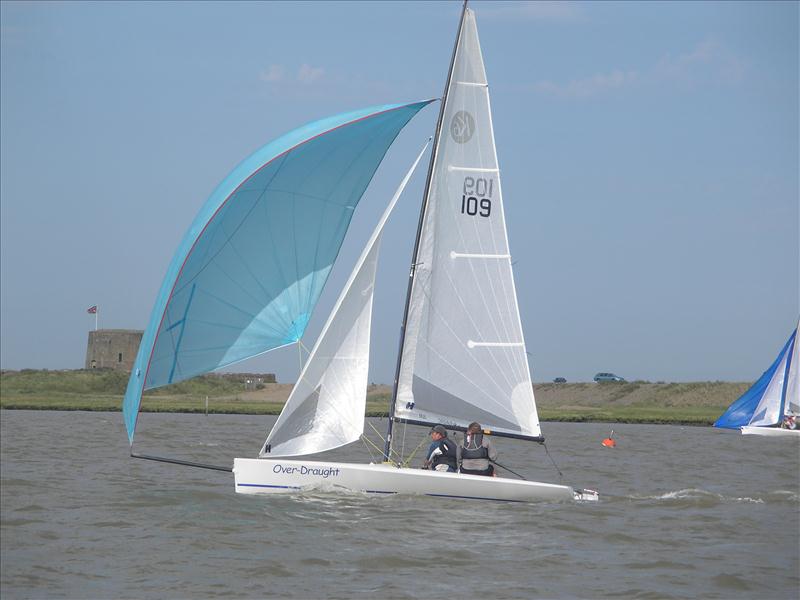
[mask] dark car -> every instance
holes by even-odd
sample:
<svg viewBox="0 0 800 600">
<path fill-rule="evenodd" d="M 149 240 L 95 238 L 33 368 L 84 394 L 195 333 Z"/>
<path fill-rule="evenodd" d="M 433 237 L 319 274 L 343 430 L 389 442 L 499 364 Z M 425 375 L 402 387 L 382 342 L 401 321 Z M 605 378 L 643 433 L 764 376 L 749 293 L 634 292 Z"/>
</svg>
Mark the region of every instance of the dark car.
<svg viewBox="0 0 800 600">
<path fill-rule="evenodd" d="M 563 377 L 557 377 L 552 381 L 557 384 L 561 383 L 565 383 L 568 381 Z"/>
<path fill-rule="evenodd" d="M 602 372 L 597 374 L 593 377 L 594 382 L 625 382 L 625 379 L 612 373 Z"/>
</svg>

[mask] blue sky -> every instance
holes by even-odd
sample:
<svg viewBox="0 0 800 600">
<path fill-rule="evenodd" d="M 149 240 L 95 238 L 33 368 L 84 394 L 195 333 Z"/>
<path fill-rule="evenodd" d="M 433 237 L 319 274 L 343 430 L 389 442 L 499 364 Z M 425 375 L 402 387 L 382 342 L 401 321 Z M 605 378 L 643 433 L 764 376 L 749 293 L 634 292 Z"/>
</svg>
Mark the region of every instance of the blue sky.
<svg viewBox="0 0 800 600">
<path fill-rule="evenodd" d="M 474 2 L 491 92 L 495 131 L 519 298 L 534 381 L 587 381 L 599 370 L 652 381 L 754 380 L 767 368 L 797 322 L 799 306 L 798 2 L 499 3 Z M 88 330 L 95 325 L 85 308 L 100 305 L 100 327 L 143 329 L 171 255 L 209 193 L 241 159 L 276 136 L 316 118 L 370 105 L 423 99 L 441 95 L 461 3 L 190 3 L 1 3 L 0 61 L 0 275 L 0 360 L 4 369 L 82 367 Z M 375 300 L 371 381 L 389 383 L 393 375 L 406 280 L 424 180 L 418 173 L 402 198 L 385 234 Z M 433 128 L 437 108 L 425 109 L 398 138 L 358 209 L 341 254 L 308 333 L 314 337 L 397 183 Z M 297 349 L 268 354 L 240 365 L 240 370 L 276 372 L 280 381 L 293 381 L 299 369 Z"/>
</svg>

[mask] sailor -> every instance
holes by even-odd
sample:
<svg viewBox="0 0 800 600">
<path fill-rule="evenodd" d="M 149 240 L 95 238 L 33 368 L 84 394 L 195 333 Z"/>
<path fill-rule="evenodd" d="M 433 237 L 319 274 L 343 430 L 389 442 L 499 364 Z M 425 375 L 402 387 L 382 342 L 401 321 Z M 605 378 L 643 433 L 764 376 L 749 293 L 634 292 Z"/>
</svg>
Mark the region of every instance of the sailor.
<svg viewBox="0 0 800 600">
<path fill-rule="evenodd" d="M 458 447 L 453 441 L 447 438 L 447 431 L 443 425 L 436 425 L 431 429 L 430 434 L 432 441 L 429 447 L 423 469 L 430 469 L 445 472 L 457 472 L 457 457 Z"/>
<path fill-rule="evenodd" d="M 461 449 L 461 467 L 460 472 L 466 474 L 489 476 L 494 476 L 494 468 L 491 462 L 495 461 L 497 457 L 497 452 L 487 437 L 484 436 L 481 425 L 476 422 L 472 422 L 468 427 L 465 435 L 463 447 Z"/>
<path fill-rule="evenodd" d="M 794 416 L 790 415 L 785 415 L 783 420 L 781 424 L 781 428 L 785 429 L 794 430 L 797 428 L 796 420 Z"/>
</svg>

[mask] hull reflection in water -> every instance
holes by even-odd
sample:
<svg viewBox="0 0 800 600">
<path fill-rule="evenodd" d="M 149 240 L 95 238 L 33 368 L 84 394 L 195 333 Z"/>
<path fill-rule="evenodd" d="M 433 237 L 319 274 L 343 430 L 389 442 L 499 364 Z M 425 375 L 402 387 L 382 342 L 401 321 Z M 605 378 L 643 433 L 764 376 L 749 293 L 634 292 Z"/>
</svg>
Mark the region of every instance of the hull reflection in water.
<svg viewBox="0 0 800 600">
<path fill-rule="evenodd" d="M 598 493 L 590 490 L 576 490 L 568 486 L 502 478 L 450 473 L 396 467 L 380 464 L 362 464 L 303 461 L 236 458 L 234 463 L 235 487 L 237 493 L 252 494 L 265 494 L 295 492 L 311 489 L 339 489 L 374 494 L 414 494 L 440 497 L 478 499 L 521 502 L 550 501 L 598 500 Z"/>
</svg>

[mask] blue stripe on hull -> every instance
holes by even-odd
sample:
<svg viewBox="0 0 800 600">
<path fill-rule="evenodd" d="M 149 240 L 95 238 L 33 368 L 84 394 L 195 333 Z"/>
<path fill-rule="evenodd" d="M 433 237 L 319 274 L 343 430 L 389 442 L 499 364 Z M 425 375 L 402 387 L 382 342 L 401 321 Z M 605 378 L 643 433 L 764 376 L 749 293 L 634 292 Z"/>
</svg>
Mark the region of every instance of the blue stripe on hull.
<svg viewBox="0 0 800 600">
<path fill-rule="evenodd" d="M 427 493 L 426 496 L 435 497 L 461 499 L 482 500 L 506 502 L 526 502 L 523 500 L 504 499 L 498 498 L 469 496 L 442 494 Z M 240 487 L 266 488 L 281 489 L 287 489 L 300 490 L 305 489 L 301 486 L 276 485 L 262 484 L 237 483 L 236 485 Z M 398 494 L 398 492 L 392 491 L 370 490 L 363 490 L 364 493 L 375 494 Z M 353 490 L 356 491 L 363 491 L 361 490 Z"/>
</svg>

